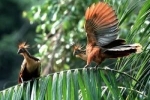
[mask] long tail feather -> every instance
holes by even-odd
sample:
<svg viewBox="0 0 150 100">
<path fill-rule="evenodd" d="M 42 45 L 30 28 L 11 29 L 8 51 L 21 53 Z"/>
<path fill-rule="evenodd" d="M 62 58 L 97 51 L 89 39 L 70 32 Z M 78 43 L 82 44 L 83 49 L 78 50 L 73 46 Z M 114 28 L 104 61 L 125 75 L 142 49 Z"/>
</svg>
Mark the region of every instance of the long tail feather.
<svg viewBox="0 0 150 100">
<path fill-rule="evenodd" d="M 118 39 L 113 41 L 107 45 L 103 46 L 103 48 L 111 48 L 122 45 L 125 45 L 126 41 L 122 39 Z"/>
<path fill-rule="evenodd" d="M 124 45 L 118 46 L 108 49 L 104 52 L 107 56 L 109 58 L 115 58 L 127 56 L 131 54 L 132 53 L 138 53 L 142 52 L 142 47 L 139 43 L 135 43 L 135 44 Z"/>
</svg>

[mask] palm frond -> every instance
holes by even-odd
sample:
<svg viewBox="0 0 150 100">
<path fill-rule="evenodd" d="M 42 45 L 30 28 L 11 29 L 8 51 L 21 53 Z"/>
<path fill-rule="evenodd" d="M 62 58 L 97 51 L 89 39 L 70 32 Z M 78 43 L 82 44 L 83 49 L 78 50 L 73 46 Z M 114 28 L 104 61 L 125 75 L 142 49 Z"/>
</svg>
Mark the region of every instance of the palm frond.
<svg viewBox="0 0 150 100">
<path fill-rule="evenodd" d="M 133 98 L 135 92 L 138 95 L 134 97 L 140 96 L 139 97 L 142 95 L 141 100 L 149 97 L 148 95 L 149 91 L 147 94 L 142 93 L 142 91 L 135 90 L 132 88 L 133 84 L 128 82 L 127 81 L 127 80 L 131 80 L 135 81 L 134 78 L 130 77 L 126 74 L 120 74 L 120 75 L 123 79 L 116 78 L 116 74 L 121 72 L 118 72 L 118 71 L 106 68 L 101 68 L 97 70 L 93 68 L 86 69 L 84 68 L 82 69 L 77 69 L 73 70 L 61 71 L 60 73 L 56 73 L 43 77 L 39 79 L 35 79 L 32 86 L 30 86 L 30 81 L 26 83 L 20 84 L 0 92 L 0 97 L 3 98 L 7 98 L 10 100 L 20 100 L 21 98 L 25 100 L 75 100 L 100 100 L 100 98 L 104 100 L 112 99 L 113 100 L 121 100 L 126 98 L 132 90 L 132 94 L 129 96 Z M 120 80 L 121 81 L 123 82 L 121 84 Z"/>
</svg>

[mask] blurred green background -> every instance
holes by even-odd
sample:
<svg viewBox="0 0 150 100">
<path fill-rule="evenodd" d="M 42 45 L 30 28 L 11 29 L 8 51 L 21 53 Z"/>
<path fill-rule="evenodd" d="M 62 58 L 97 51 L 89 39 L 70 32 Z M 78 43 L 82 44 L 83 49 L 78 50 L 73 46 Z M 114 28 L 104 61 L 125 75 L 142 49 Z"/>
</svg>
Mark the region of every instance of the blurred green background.
<svg viewBox="0 0 150 100">
<path fill-rule="evenodd" d="M 30 0 L 1 0 L 0 3 L 0 43 L 0 74 L 1 72 L 0 79 L 0 90 L 4 89 L 10 86 L 17 84 L 18 73 L 19 73 L 21 62 L 22 64 L 23 57 L 22 57 L 17 54 L 18 44 L 22 41 L 27 41 L 31 44 L 33 44 L 35 43 L 34 39 L 36 35 L 35 32 L 36 24 L 30 24 L 28 19 L 23 17 L 22 15 L 23 11 L 27 11 L 30 10 L 31 6 L 34 4 L 35 0 L 34 1 Z M 37 51 L 38 52 L 36 48 L 35 49 L 31 49 L 31 52 Z"/>
<path fill-rule="evenodd" d="M 23 41 L 26 41 L 30 45 L 29 52 L 33 55 L 40 58 L 42 61 L 42 75 L 47 75 L 47 74 L 59 71 L 64 70 L 75 68 L 80 68 L 84 66 L 86 62 L 73 56 L 72 51 L 72 44 L 77 43 L 81 43 L 84 47 L 86 44 L 86 39 L 84 27 L 84 15 L 86 8 L 94 2 L 98 2 L 100 0 L 1 0 L 0 3 L 0 50 L 0 90 L 2 90 L 13 85 L 17 84 L 18 76 L 21 64 L 23 60 L 23 57 L 17 54 L 18 44 Z M 129 31 L 133 24 L 141 6 L 145 0 L 104 0 L 110 3 L 116 11 L 119 20 L 123 19 L 123 15 L 126 11 L 123 6 L 127 6 L 130 8 L 136 5 L 133 12 L 129 16 L 131 17 L 124 19 L 123 23 L 120 22 L 120 32 L 119 36 L 126 39 L 126 36 L 130 33 Z M 101 66 L 107 66 L 111 67 L 115 64 L 116 60 L 107 60 L 102 63 Z M 132 43 L 139 42 L 142 35 L 138 32 L 136 38 L 127 40 L 128 43 Z M 128 5 L 122 5 L 126 3 Z M 128 1 L 128 3 L 125 2 Z"/>
</svg>

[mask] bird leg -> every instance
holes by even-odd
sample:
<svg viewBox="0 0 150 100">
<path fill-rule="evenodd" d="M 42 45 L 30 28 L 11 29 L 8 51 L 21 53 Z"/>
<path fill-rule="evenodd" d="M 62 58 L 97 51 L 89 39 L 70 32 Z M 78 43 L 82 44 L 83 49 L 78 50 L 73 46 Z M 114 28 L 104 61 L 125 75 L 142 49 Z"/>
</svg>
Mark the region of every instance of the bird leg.
<svg viewBox="0 0 150 100">
<path fill-rule="evenodd" d="M 87 64 L 83 67 L 85 68 L 89 67 L 90 63 L 91 65 L 92 59 L 94 57 L 88 56 L 87 60 Z"/>
<path fill-rule="evenodd" d="M 87 64 L 83 67 L 86 68 L 90 65 Z"/>
<path fill-rule="evenodd" d="M 20 77 L 22 84 L 24 82 L 22 77 Z"/>
<path fill-rule="evenodd" d="M 21 83 L 23 83 L 24 82 L 22 77 L 22 73 L 19 74 L 21 75 L 19 75 Z"/>
<path fill-rule="evenodd" d="M 97 69 L 99 64 L 97 64 L 94 68 L 96 71 Z"/>
</svg>

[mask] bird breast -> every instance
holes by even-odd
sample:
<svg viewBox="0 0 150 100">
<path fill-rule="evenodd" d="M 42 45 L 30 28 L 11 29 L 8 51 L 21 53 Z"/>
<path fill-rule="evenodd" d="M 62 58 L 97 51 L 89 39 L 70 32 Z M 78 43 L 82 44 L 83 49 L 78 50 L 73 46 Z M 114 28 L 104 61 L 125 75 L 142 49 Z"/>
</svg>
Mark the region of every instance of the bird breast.
<svg viewBox="0 0 150 100">
<path fill-rule="evenodd" d="M 30 73 L 34 71 L 39 67 L 40 67 L 40 61 L 36 61 L 32 59 L 29 58 L 25 60 L 27 60 L 27 66 L 26 67 L 27 69 Z"/>
</svg>

